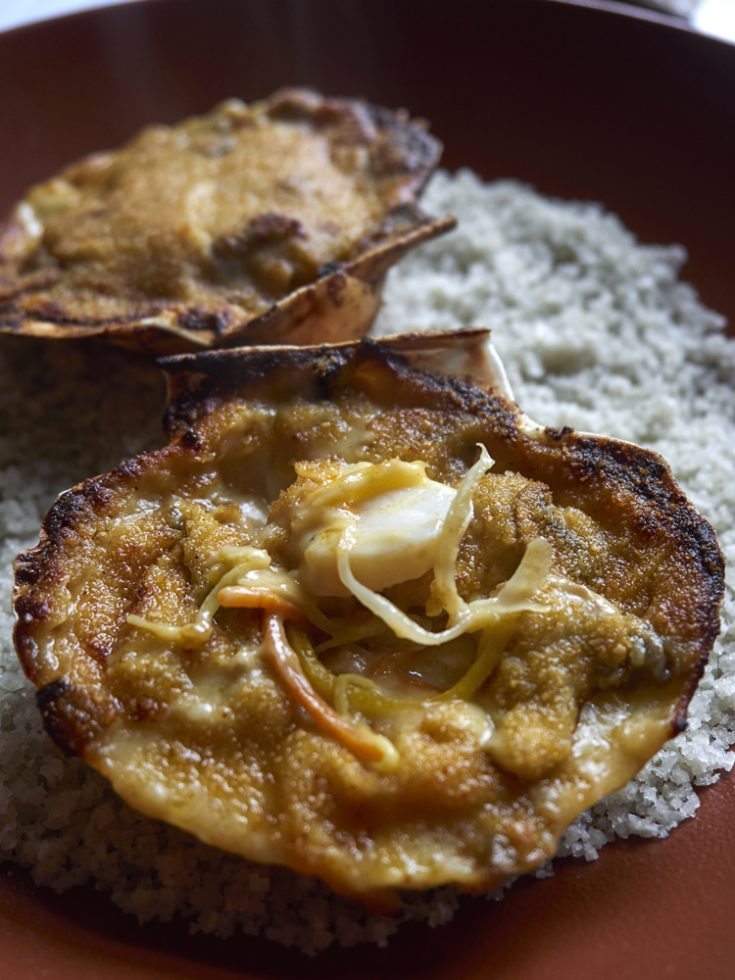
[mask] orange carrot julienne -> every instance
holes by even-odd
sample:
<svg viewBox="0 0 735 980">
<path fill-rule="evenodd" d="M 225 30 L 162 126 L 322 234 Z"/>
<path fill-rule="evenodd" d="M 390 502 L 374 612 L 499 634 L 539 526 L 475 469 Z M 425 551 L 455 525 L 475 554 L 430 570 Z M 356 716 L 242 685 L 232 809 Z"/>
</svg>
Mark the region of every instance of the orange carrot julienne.
<svg viewBox="0 0 735 980">
<path fill-rule="evenodd" d="M 346 720 L 315 692 L 304 673 L 298 656 L 291 646 L 286 636 L 282 620 L 275 613 L 265 612 L 264 617 L 264 648 L 289 694 L 311 717 L 320 729 L 343 745 L 364 762 L 371 763 L 381 762 L 385 752 L 378 744 L 363 737 L 353 724 Z"/>
<path fill-rule="evenodd" d="M 242 586 L 228 586 L 221 589 L 217 597 L 220 605 L 224 608 L 238 608 L 259 609 L 279 615 L 282 619 L 296 622 L 300 625 L 309 626 L 309 619 L 298 606 L 285 597 L 266 589 L 243 588 Z"/>
</svg>

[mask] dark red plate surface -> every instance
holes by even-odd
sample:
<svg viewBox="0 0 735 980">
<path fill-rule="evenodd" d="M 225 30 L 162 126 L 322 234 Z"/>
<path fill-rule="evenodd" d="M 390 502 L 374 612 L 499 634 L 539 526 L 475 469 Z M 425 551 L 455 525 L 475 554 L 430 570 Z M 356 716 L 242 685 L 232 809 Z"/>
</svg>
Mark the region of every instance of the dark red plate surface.
<svg viewBox="0 0 735 980">
<path fill-rule="evenodd" d="M 84 152 L 117 144 L 149 121 L 173 121 L 230 95 L 253 99 L 287 83 L 310 84 L 332 94 L 358 95 L 427 116 L 445 143 L 447 166 L 470 165 L 487 178 L 511 176 L 532 182 L 544 193 L 603 201 L 645 240 L 684 242 L 691 256 L 686 273 L 706 302 L 735 320 L 735 47 L 700 36 L 655 16 L 625 16 L 620 5 L 560 3 L 553 0 L 450 0 L 442 5 L 405 0 L 153 0 L 68 18 L 0 35 L 0 210 L 4 210 L 23 189 Z M 453 923 L 438 930 L 409 926 L 385 949 L 333 950 L 312 961 L 260 940 L 190 937 L 181 926 L 138 926 L 98 897 L 84 891 L 59 898 L 33 886 L 24 873 L 10 869 L 0 874 L 0 978 L 40 978 L 285 977 L 423 977 L 534 980 L 698 978 L 725 980 L 735 975 L 735 846 L 735 782 L 727 778 L 703 794 L 701 813 L 665 841 L 616 843 L 594 864 L 563 862 L 551 880 L 522 882 L 500 904 L 468 899 Z"/>
</svg>

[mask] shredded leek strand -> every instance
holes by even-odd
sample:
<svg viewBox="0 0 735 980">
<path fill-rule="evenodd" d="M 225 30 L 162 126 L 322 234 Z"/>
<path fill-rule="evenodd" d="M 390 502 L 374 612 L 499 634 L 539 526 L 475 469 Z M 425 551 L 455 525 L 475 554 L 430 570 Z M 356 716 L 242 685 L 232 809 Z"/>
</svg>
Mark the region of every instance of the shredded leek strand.
<svg viewBox="0 0 735 980">
<path fill-rule="evenodd" d="M 453 686 L 432 699 L 441 701 L 457 699 L 469 700 L 491 675 L 499 663 L 515 627 L 515 617 L 508 616 L 502 623 L 498 623 L 495 627 L 484 631 L 479 642 L 476 660 Z"/>
<path fill-rule="evenodd" d="M 320 660 L 316 654 L 314 647 L 306 633 L 296 627 L 290 627 L 287 631 L 288 640 L 298 656 L 305 674 L 317 692 L 326 699 L 332 699 L 334 690 L 335 676 Z"/>
<path fill-rule="evenodd" d="M 531 597 L 541 587 L 550 565 L 552 552 L 549 543 L 540 537 L 530 542 L 518 567 L 511 578 L 501 588 L 496 596 L 471 602 L 453 625 L 438 632 L 433 632 L 420 626 L 391 601 L 358 582 L 351 570 L 349 556 L 355 540 L 354 526 L 344 530 L 338 545 L 338 571 L 341 581 L 363 605 L 385 622 L 397 636 L 425 646 L 436 646 L 454 639 L 466 632 L 475 632 L 486 627 L 503 615 L 526 611 L 546 611 L 546 607 L 531 602 Z"/>
<path fill-rule="evenodd" d="M 233 584 L 248 571 L 255 568 L 264 568 L 270 566 L 270 557 L 267 551 L 246 546 L 241 548 L 224 548 L 220 554 L 220 561 L 228 562 L 235 560 L 238 564 L 220 576 L 205 597 L 193 622 L 179 626 L 161 623 L 133 614 L 127 615 L 127 622 L 134 627 L 148 631 L 160 639 L 195 646 L 203 645 L 211 635 L 213 617 L 219 608 L 218 595 L 221 589 Z"/>
<path fill-rule="evenodd" d="M 437 558 L 434 577 L 436 591 L 442 602 L 444 610 L 449 614 L 450 622 L 466 612 L 467 604 L 460 596 L 456 587 L 456 564 L 461 542 L 473 517 L 472 493 L 480 478 L 495 464 L 484 445 L 480 445 L 480 457 L 467 472 L 457 488 L 456 494 L 442 525 L 437 542 Z"/>
<path fill-rule="evenodd" d="M 349 699 L 349 703 L 361 713 L 370 717 L 394 717 L 397 710 L 407 710 L 420 708 L 425 702 L 433 699 L 427 698 L 416 699 L 396 697 L 387 693 L 373 679 L 357 674 L 345 674 L 338 677 L 347 679 L 343 682 Z"/>
<path fill-rule="evenodd" d="M 319 653 L 351 643 L 355 643 L 365 639 L 368 639 L 389 631 L 385 623 L 377 617 L 372 617 L 366 621 L 334 631 L 330 639 L 317 645 L 316 649 Z"/>
</svg>

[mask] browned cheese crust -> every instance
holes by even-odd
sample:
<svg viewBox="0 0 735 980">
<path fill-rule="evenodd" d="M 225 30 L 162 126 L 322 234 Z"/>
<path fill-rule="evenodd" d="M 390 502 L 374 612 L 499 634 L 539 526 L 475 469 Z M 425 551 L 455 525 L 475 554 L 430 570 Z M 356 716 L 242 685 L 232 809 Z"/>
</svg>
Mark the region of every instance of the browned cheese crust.
<svg viewBox="0 0 735 980">
<path fill-rule="evenodd" d="M 161 354 L 250 341 L 311 343 L 362 336 L 377 312 L 384 273 L 411 247 L 454 226 L 453 218 L 431 220 L 419 212 L 415 201 L 441 154 L 441 144 L 402 111 L 394 112 L 355 100 L 325 98 L 309 90 L 293 89 L 249 105 L 231 99 L 204 116 L 147 128 L 121 149 L 89 155 L 46 182 L 32 187 L 0 227 L 0 331 L 55 338 L 101 336 Z"/>
<path fill-rule="evenodd" d="M 386 348 L 368 342 L 335 348 L 251 352 L 227 351 L 170 359 L 166 364 L 174 396 L 167 418 L 171 443 L 62 494 L 44 522 L 40 545 L 17 558 L 17 652 L 35 685 L 46 726 L 56 742 L 102 771 L 130 804 L 249 859 L 282 864 L 322 878 L 336 890 L 385 907 L 397 891 L 449 883 L 474 891 L 536 867 L 556 850 L 559 834 L 577 814 L 626 781 L 685 723 L 686 709 L 718 630 L 724 565 L 713 531 L 682 494 L 660 456 L 627 443 L 529 425 L 513 403 L 467 382 L 417 370 Z M 479 443 L 496 462 L 473 489 L 473 515 L 459 547 L 456 582 L 463 599 L 492 595 L 513 575 L 533 539 L 542 537 L 553 549 L 552 578 L 538 592 L 542 608 L 515 617 L 494 669 L 470 700 L 438 698 L 478 656 L 475 638 L 464 635 L 438 665 L 432 651 L 386 633 L 317 654 L 328 671 L 361 670 L 402 705 L 393 712 L 363 710 L 358 722 L 393 742 L 399 765 L 386 772 L 359 758 L 296 702 L 267 654 L 260 609 L 220 608 L 204 645 L 170 642 L 128 623 L 129 613 L 174 626 L 191 623 L 221 570 L 223 547 L 265 547 L 279 567 L 290 567 L 288 522 L 297 519 L 306 484 L 330 479 L 344 463 L 423 460 L 430 479 L 455 488 L 477 457 Z M 385 589 L 385 596 L 421 621 L 431 575 Z M 352 597 L 318 599 L 322 612 L 355 626 L 367 613 Z M 266 527 L 251 517 L 256 504 L 268 510 Z M 327 635 L 306 626 L 317 649 Z"/>
</svg>

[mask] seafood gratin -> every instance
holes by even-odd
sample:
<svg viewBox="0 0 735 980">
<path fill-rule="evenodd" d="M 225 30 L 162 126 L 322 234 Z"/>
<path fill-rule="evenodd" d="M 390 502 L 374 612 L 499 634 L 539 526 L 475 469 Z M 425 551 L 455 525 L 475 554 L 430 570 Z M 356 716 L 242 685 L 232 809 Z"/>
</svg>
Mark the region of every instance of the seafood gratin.
<svg viewBox="0 0 735 980">
<path fill-rule="evenodd" d="M 416 200 L 441 153 L 441 144 L 402 111 L 394 112 L 356 100 L 326 98 L 305 89 L 288 89 L 251 105 L 232 99 L 202 117 L 147 128 L 120 150 L 92 154 L 30 190 L 0 228 L 0 331 L 59 338 L 102 336 L 143 349 L 168 352 L 254 341 L 305 343 L 362 336 L 377 312 L 384 273 L 411 247 L 454 226 L 451 218 L 431 220 L 419 211 Z"/>
<path fill-rule="evenodd" d="M 17 559 L 16 644 L 25 669 L 36 685 L 46 727 L 57 743 L 101 771 L 129 804 L 230 852 L 318 876 L 339 892 L 388 909 L 399 891 L 445 884 L 476 892 L 538 866 L 555 851 L 560 833 L 580 812 L 628 780 L 685 723 L 686 709 L 718 629 L 724 569 L 714 533 L 681 493 L 661 457 L 629 443 L 536 425 L 520 412 L 502 388 L 432 370 L 431 343 L 446 362 L 442 339 L 403 340 L 395 346 L 365 342 L 318 348 L 210 352 L 167 359 L 172 397 L 166 420 L 171 443 L 63 493 L 45 520 L 40 544 Z"/>
</svg>

